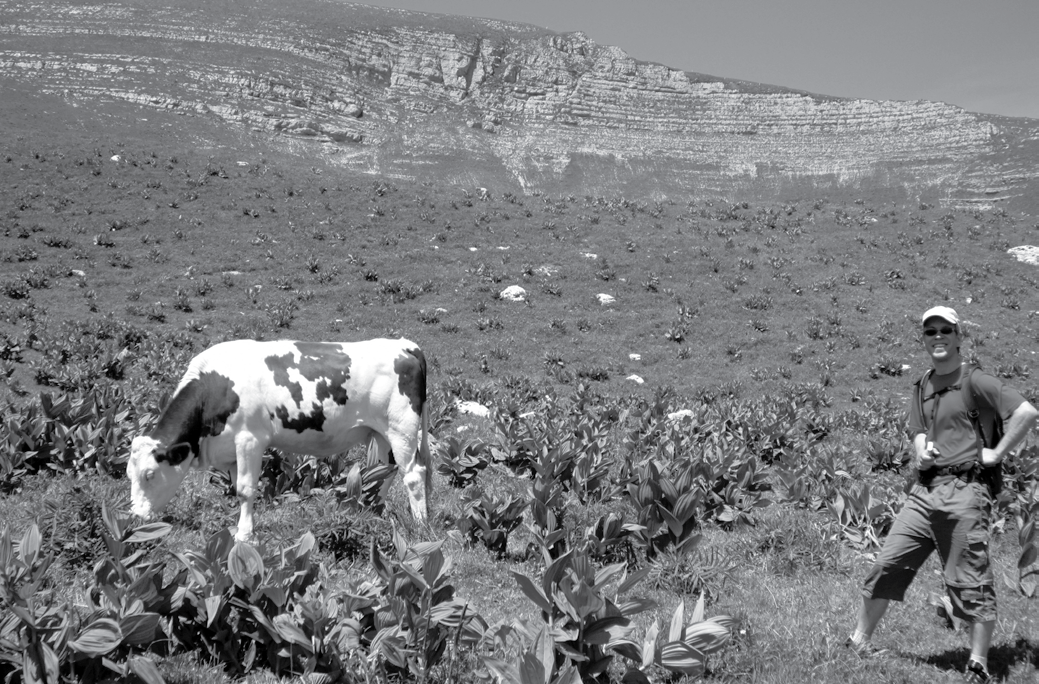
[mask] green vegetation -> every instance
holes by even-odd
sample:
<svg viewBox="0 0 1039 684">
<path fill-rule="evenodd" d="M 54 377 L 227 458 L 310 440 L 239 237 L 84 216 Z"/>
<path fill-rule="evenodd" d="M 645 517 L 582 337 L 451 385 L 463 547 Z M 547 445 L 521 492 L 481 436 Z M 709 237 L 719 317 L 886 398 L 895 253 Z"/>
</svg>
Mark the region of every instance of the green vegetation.
<svg viewBox="0 0 1039 684">
<path fill-rule="evenodd" d="M 681 676 L 716 681 L 799 682 L 931 681 L 967 661 L 967 637 L 948 630 L 927 602 L 942 590 L 931 565 L 876 638 L 896 656 L 862 664 L 840 647 L 854 620 L 859 581 L 901 502 L 909 447 L 902 430 L 911 382 L 926 365 L 916 337 L 919 312 L 936 303 L 952 304 L 966 320 L 971 356 L 1039 402 L 1036 362 L 1039 271 L 1006 255 L 1006 248 L 1039 240 L 1037 219 L 990 210 L 805 197 L 774 204 L 501 195 L 353 176 L 270 152 L 262 156 L 105 134 L 85 145 L 18 137 L 0 158 L 0 373 L 4 428 L 0 433 L 0 676 L 27 682 L 49 673 L 70 681 L 263 681 L 307 675 L 309 681 L 574 681 L 662 681 Z M 400 491 L 378 497 L 388 470 L 374 463 L 340 464 L 271 453 L 256 517 L 260 546 L 234 545 L 227 531 L 236 507 L 226 476 L 192 475 L 159 522 L 142 525 L 128 517 L 125 466 L 130 438 L 152 425 L 189 358 L 214 342 L 234 338 L 361 339 L 402 334 L 420 343 L 429 358 L 437 472 L 429 527 L 411 523 Z M 1009 462 L 994 551 L 1000 577 L 1001 614 L 990 667 L 1005 681 L 1032 681 L 1039 655 L 1033 596 L 1038 449 L 1034 435 L 1025 451 Z M 458 400 L 490 405 L 491 420 L 459 414 Z M 498 292 L 515 283 L 528 291 L 524 302 L 503 301 Z"/>
</svg>

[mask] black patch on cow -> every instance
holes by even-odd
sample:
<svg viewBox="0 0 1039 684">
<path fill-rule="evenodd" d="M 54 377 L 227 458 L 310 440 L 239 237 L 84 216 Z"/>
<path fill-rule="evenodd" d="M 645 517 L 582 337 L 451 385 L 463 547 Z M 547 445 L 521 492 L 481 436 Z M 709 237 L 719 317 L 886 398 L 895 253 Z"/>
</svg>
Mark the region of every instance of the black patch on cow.
<svg viewBox="0 0 1039 684">
<path fill-rule="evenodd" d="M 204 372 L 184 385 L 171 399 L 150 436 L 164 448 L 163 452 L 156 455 L 156 461 L 177 465 L 193 454 L 199 454 L 199 443 L 202 438 L 220 434 L 225 429 L 228 418 L 240 407 L 240 397 L 234 390 L 234 381 L 216 372 Z M 191 448 L 190 452 L 184 449 L 166 450 L 171 446 L 186 442 Z"/>
<path fill-rule="evenodd" d="M 299 369 L 300 374 L 317 384 L 316 392 L 318 401 L 323 401 L 330 397 L 337 405 L 346 405 L 348 398 L 345 386 L 350 377 L 351 359 L 338 344 L 326 343 L 297 342 L 296 346 L 301 354 Z"/>
<path fill-rule="evenodd" d="M 296 364 L 293 356 L 290 352 L 280 356 L 273 355 L 266 357 L 265 362 L 269 370 L 272 371 L 275 384 L 284 387 L 289 390 L 291 396 L 299 408 L 302 402 L 302 386 L 297 382 L 289 380 L 288 368 L 295 368 Z"/>
<path fill-rule="evenodd" d="M 278 406 L 275 410 L 275 414 L 285 428 L 294 430 L 301 433 L 308 429 L 318 431 L 322 431 L 323 425 L 326 419 L 323 408 L 320 404 L 314 403 L 311 413 L 299 413 L 296 418 L 290 418 L 290 413 L 288 408 L 284 406 Z"/>
<path fill-rule="evenodd" d="M 394 369 L 398 376 L 398 389 L 400 393 L 408 398 L 414 411 L 420 416 L 426 399 L 426 385 L 427 363 L 423 353 L 419 348 L 406 350 L 406 355 L 400 357 L 395 360 Z"/>
<path fill-rule="evenodd" d="M 316 398 L 320 403 L 329 398 L 338 405 L 345 405 L 349 399 L 345 386 L 350 377 L 351 358 L 336 343 L 322 343 L 298 342 L 294 344 L 300 353 L 300 359 L 297 363 L 291 353 L 280 356 L 270 356 L 265 359 L 266 366 L 272 371 L 275 383 L 288 389 L 297 407 L 302 409 L 303 396 L 301 383 L 289 379 L 289 369 L 294 368 L 302 377 L 316 384 Z"/>
</svg>

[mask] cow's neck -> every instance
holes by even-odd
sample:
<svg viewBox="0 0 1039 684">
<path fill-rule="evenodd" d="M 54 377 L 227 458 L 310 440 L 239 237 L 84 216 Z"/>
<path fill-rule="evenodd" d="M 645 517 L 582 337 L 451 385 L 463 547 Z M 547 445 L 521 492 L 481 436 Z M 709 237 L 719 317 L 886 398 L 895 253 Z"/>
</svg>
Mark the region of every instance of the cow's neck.
<svg viewBox="0 0 1039 684">
<path fill-rule="evenodd" d="M 193 379 L 180 387 L 171 399 L 150 436 L 163 447 L 185 442 L 191 445 L 193 454 L 198 454 L 203 430 L 203 398 L 199 379 Z"/>
<path fill-rule="evenodd" d="M 234 390 L 235 381 L 217 372 L 205 371 L 180 386 L 164 412 L 151 436 L 166 447 L 179 443 L 188 443 L 196 456 L 200 456 L 200 442 L 207 437 L 222 434 L 230 416 L 236 412 L 240 405 L 240 398 Z"/>
</svg>

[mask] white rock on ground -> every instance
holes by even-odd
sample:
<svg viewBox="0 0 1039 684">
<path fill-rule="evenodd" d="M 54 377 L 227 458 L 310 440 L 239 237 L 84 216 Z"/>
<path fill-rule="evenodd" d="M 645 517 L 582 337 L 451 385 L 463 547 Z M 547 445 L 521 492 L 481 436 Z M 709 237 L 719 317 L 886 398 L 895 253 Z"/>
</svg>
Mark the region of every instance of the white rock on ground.
<svg viewBox="0 0 1039 684">
<path fill-rule="evenodd" d="M 645 382 L 643 378 L 635 374 L 631 374 L 626 379 L 634 382 L 641 385 Z"/>
<path fill-rule="evenodd" d="M 471 415 L 484 418 L 489 417 L 490 413 L 489 408 L 477 402 L 471 401 L 456 401 L 456 409 L 460 414 Z"/>
<path fill-rule="evenodd" d="M 514 301 L 525 301 L 526 290 L 518 285 L 512 285 L 501 291 L 499 298 Z"/>
<path fill-rule="evenodd" d="M 613 296 L 605 293 L 601 293 L 596 295 L 596 297 L 600 304 L 604 306 L 613 304 L 616 300 Z"/>
<path fill-rule="evenodd" d="M 1020 261 L 1034 265 L 1039 265 L 1039 247 L 1035 246 L 1025 245 L 1009 249 L 1008 253 L 1012 255 Z"/>
</svg>

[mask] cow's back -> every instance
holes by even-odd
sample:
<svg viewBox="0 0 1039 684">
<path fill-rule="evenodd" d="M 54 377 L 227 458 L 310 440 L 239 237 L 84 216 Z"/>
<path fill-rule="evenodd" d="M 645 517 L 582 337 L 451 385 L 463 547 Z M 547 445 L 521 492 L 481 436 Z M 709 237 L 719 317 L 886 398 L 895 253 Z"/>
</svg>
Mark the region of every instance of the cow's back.
<svg viewBox="0 0 1039 684">
<path fill-rule="evenodd" d="M 337 453 L 366 438 L 370 429 L 385 435 L 394 426 L 404 425 L 408 432 L 419 419 L 426 395 L 425 358 L 416 345 L 408 340 L 376 339 L 350 343 L 279 340 L 271 341 L 239 340 L 216 345 L 198 355 L 193 361 L 185 377 L 217 369 L 230 380 L 241 401 L 240 411 L 229 424 L 231 431 L 246 431 L 269 445 L 287 450 L 319 455 Z"/>
</svg>

